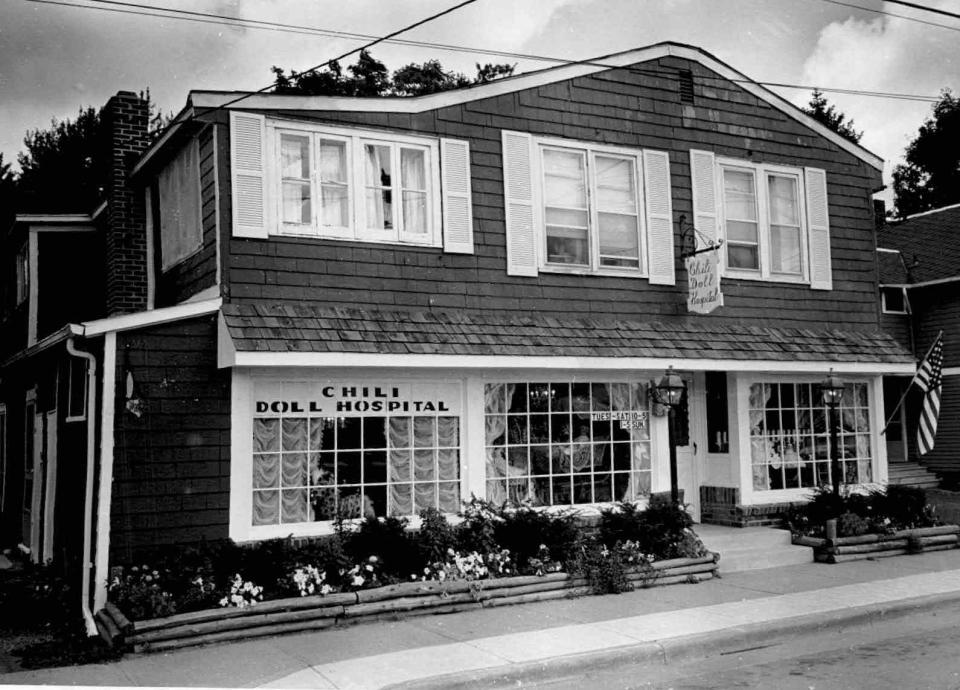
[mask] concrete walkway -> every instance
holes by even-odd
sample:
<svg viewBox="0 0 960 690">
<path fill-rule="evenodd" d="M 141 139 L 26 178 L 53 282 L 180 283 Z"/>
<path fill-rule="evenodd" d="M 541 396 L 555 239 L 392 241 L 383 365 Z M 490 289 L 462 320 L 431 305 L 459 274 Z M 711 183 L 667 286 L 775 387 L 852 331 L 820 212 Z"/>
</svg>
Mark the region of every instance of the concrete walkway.
<svg viewBox="0 0 960 690">
<path fill-rule="evenodd" d="M 730 643 L 743 646 L 791 631 L 848 624 L 856 620 L 924 607 L 935 608 L 960 600 L 960 549 L 878 560 L 829 565 L 813 563 L 737 573 L 696 585 L 676 585 L 613 595 L 546 602 L 445 615 L 415 617 L 391 623 L 378 623 L 151 655 L 130 655 L 115 663 L 0 675 L 0 684 L 321 688 L 376 688 L 405 683 L 409 687 L 485 687 L 575 666 L 579 669 L 620 659 L 656 663 L 718 651 Z"/>
</svg>

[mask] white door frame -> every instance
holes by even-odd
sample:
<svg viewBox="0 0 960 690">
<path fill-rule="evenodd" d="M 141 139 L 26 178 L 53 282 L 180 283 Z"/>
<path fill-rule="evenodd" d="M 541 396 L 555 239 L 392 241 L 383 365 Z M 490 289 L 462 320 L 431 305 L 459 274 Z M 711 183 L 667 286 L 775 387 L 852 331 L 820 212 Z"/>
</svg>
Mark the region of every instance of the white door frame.
<svg viewBox="0 0 960 690">
<path fill-rule="evenodd" d="M 688 430 L 688 444 L 684 446 L 677 446 L 678 487 L 684 491 L 684 501 L 695 521 L 700 520 L 700 499 L 699 490 L 702 472 L 700 464 L 706 450 L 705 443 L 706 436 L 705 427 L 705 380 L 703 371 L 680 373 L 687 386 Z"/>
</svg>

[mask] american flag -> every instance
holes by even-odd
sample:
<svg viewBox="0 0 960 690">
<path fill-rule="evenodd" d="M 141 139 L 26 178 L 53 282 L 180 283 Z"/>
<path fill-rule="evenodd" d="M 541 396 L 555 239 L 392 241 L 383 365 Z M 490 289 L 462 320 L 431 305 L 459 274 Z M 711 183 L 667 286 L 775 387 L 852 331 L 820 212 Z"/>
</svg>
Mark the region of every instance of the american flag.
<svg viewBox="0 0 960 690">
<path fill-rule="evenodd" d="M 920 365 L 914 379 L 919 388 L 925 392 L 917 433 L 917 445 L 919 454 L 924 455 L 933 449 L 941 401 L 943 348 L 941 332 L 928 353 Z"/>
</svg>

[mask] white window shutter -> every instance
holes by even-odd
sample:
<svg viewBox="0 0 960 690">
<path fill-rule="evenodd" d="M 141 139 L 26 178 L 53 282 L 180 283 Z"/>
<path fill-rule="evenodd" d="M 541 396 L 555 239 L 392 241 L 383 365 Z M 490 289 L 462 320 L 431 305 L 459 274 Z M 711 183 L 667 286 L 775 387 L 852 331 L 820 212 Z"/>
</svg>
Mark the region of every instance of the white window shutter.
<svg viewBox="0 0 960 690">
<path fill-rule="evenodd" d="M 507 253 L 507 271 L 508 275 L 529 276 L 536 276 L 538 272 L 533 186 L 532 143 L 530 134 L 517 132 L 503 131 L 502 136 L 505 209 Z"/>
<path fill-rule="evenodd" d="M 717 207 L 717 198 L 714 174 L 715 168 L 714 152 L 694 150 L 690 150 L 690 156 L 693 214 L 693 222 L 697 232 L 697 248 L 702 248 L 703 244 L 715 244 L 718 238 Z"/>
<path fill-rule="evenodd" d="M 810 281 L 811 289 L 822 290 L 832 290 L 831 238 L 830 237 L 826 171 L 822 169 L 805 168 L 805 186 L 810 255 Z"/>
<path fill-rule="evenodd" d="M 266 184 L 265 186 L 266 144 L 265 119 L 262 115 L 247 113 L 230 112 L 230 135 L 233 236 L 267 239 Z"/>
<path fill-rule="evenodd" d="M 665 152 L 643 150 L 644 183 L 647 229 L 649 265 L 649 280 L 651 284 L 675 285 L 674 234 L 673 230 L 669 154 Z"/>
<path fill-rule="evenodd" d="M 442 177 L 443 235 L 445 252 L 470 254 L 474 253 L 471 195 L 470 155 L 469 142 L 462 140 L 440 139 Z"/>
</svg>

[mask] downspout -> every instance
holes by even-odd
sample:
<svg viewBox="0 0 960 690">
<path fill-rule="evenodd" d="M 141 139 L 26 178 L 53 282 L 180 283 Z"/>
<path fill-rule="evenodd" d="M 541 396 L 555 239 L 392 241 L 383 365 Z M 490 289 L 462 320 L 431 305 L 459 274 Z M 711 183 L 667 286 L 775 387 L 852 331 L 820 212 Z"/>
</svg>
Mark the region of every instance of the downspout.
<svg viewBox="0 0 960 690">
<path fill-rule="evenodd" d="M 94 609 L 98 610 L 105 605 L 107 598 L 107 579 L 109 575 L 109 561 L 114 450 L 114 438 L 116 358 L 117 331 L 107 331 L 104 338 L 100 448 L 100 469 L 98 501 L 96 560 L 94 590 Z"/>
<path fill-rule="evenodd" d="M 92 567 L 91 556 L 91 539 L 95 453 L 96 416 L 95 412 L 96 396 L 96 358 L 93 354 L 75 349 L 73 335 L 66 340 L 66 350 L 72 356 L 87 360 L 87 442 L 86 475 L 84 505 L 84 528 L 82 566 L 81 609 L 88 635 L 93 636 L 99 634 L 97 629 L 89 603 L 90 571 Z"/>
</svg>

